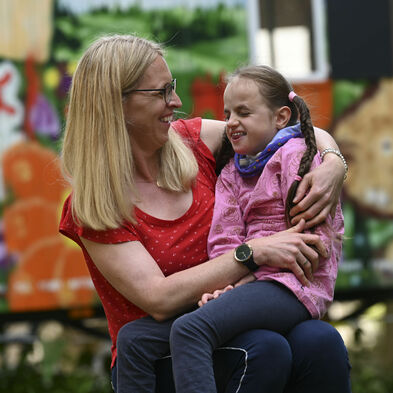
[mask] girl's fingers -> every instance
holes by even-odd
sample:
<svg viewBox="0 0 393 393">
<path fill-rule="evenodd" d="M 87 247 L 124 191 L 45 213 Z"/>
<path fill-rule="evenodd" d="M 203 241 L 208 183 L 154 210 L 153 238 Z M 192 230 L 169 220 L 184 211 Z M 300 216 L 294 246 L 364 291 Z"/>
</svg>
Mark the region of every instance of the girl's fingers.
<svg viewBox="0 0 393 393">
<path fill-rule="evenodd" d="M 210 300 L 213 299 L 213 295 L 209 293 L 205 293 L 205 295 L 204 293 L 198 303 L 199 308 L 200 307 L 205 304 Z"/>
</svg>

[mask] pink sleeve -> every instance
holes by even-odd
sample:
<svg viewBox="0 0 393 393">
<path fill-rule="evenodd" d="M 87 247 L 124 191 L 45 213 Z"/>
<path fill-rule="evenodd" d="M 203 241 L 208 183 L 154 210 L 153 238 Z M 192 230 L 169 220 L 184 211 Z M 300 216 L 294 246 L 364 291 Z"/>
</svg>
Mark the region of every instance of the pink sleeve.
<svg viewBox="0 0 393 393">
<path fill-rule="evenodd" d="M 230 163 L 222 171 L 218 179 L 216 184 L 215 203 L 212 222 L 208 240 L 208 254 L 210 259 L 214 258 L 234 248 L 243 242 L 245 238 L 245 225 L 242 219 L 242 212 L 239 203 L 239 199 L 235 185 L 234 174 L 230 169 Z"/>
<path fill-rule="evenodd" d="M 279 150 L 280 153 L 277 158 L 281 163 L 281 189 L 284 205 L 285 205 L 288 192 L 297 174 L 300 162 L 305 149 L 304 139 L 297 138 L 289 141 Z M 312 233 L 318 234 L 329 252 L 329 258 L 336 258 L 337 255 L 332 255 L 333 247 L 336 248 L 336 252 L 333 252 L 335 254 L 339 251 L 341 254 L 341 239 L 339 247 L 336 247 L 337 240 L 344 231 L 342 214 L 340 204 L 337 207 L 336 215 L 334 221 L 329 214 L 329 216 L 324 223 L 312 229 Z M 314 157 L 310 170 L 310 171 L 320 165 L 322 163 L 319 152 Z"/>
</svg>

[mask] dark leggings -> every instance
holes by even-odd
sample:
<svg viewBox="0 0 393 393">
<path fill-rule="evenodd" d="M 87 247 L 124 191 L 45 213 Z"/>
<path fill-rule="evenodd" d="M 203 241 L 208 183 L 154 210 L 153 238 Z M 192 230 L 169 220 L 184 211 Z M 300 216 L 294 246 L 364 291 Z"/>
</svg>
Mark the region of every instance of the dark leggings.
<svg viewBox="0 0 393 393">
<path fill-rule="evenodd" d="M 298 300 L 290 290 L 280 284 L 267 281 L 255 281 L 236 288 L 223 294 L 216 299 L 209 301 L 206 305 L 175 320 L 171 328 L 170 343 L 172 358 L 174 379 L 177 393 L 217 393 L 214 376 L 212 360 L 213 351 L 237 335 L 252 329 L 267 329 L 285 335 L 297 324 L 310 318 L 309 312 Z M 262 391 L 273 392 L 274 378 L 268 376 L 259 387 Z M 241 382 L 236 392 L 251 392 L 250 388 Z"/>
<path fill-rule="evenodd" d="M 287 289 L 272 283 L 255 282 L 247 284 L 226 293 L 197 310 L 174 320 L 159 323 L 148 317 L 127 324 L 120 331 L 118 337 L 118 361 L 113 371 L 115 388 L 118 393 L 131 392 L 145 392 L 174 393 L 171 375 L 171 358 L 155 361 L 169 353 L 168 339 L 170 332 L 175 354 L 174 367 L 177 375 L 183 370 L 178 379 L 178 392 L 206 391 L 231 392 L 283 392 L 286 385 L 286 392 L 350 392 L 349 381 L 349 370 L 345 348 L 339 335 L 331 326 L 320 321 L 306 321 L 291 329 L 295 325 L 302 320 L 309 318 L 307 311 Z M 202 373 L 199 377 L 189 368 L 200 360 L 196 372 Z M 208 361 L 207 370 L 199 365 Z M 281 335 L 290 331 L 286 338 Z M 201 346 L 195 350 L 196 342 Z M 205 316 L 209 320 L 206 325 Z"/>
</svg>

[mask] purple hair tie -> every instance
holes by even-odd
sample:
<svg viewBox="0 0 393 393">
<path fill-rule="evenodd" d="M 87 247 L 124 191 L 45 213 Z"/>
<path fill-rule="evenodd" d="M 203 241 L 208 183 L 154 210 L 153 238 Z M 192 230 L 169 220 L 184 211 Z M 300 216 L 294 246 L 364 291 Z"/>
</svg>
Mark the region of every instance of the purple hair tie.
<svg viewBox="0 0 393 393">
<path fill-rule="evenodd" d="M 288 95 L 289 100 L 292 102 L 293 102 L 294 97 L 298 95 L 293 91 L 291 91 Z"/>
<path fill-rule="evenodd" d="M 299 181 L 299 182 L 302 181 L 302 177 L 298 175 L 295 175 L 294 180 Z"/>
</svg>

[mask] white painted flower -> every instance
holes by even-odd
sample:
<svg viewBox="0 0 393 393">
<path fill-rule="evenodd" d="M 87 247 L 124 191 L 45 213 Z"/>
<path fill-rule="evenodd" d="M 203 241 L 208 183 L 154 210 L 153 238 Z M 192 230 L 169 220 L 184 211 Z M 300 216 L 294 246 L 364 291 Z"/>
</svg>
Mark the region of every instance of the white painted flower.
<svg viewBox="0 0 393 393">
<path fill-rule="evenodd" d="M 16 67 L 9 61 L 0 62 L 0 161 L 5 150 L 20 140 L 24 139 L 24 135 L 21 131 L 21 126 L 23 121 L 24 111 L 23 103 L 19 99 L 18 94 L 20 86 L 20 76 Z M 4 188 L 1 164 L 0 166 L 0 201 L 4 199 Z"/>
</svg>

